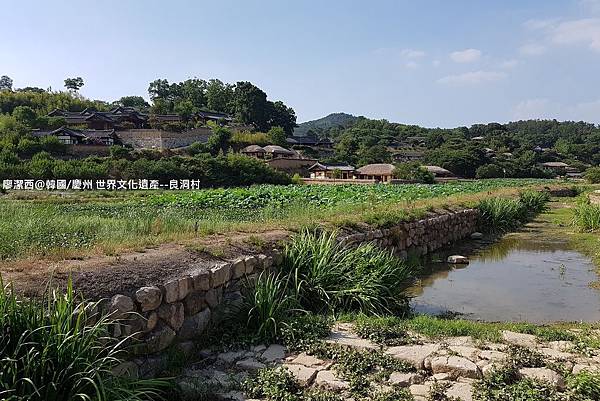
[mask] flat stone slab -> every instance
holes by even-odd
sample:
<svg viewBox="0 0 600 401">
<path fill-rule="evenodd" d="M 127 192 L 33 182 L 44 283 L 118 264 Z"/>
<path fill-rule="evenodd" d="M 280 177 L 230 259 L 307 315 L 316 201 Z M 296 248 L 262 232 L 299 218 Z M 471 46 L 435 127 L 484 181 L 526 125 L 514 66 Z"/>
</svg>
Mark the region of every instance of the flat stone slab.
<svg viewBox="0 0 600 401">
<path fill-rule="evenodd" d="M 535 348 L 538 344 L 536 336 L 530 334 L 526 334 L 509 331 L 504 330 L 506 331 L 502 331 L 502 337 L 505 342 L 515 345 L 531 348 Z"/>
<path fill-rule="evenodd" d="M 277 360 L 281 360 L 285 358 L 286 348 L 282 345 L 277 344 L 273 344 L 268 346 L 266 350 L 261 355 L 263 359 L 267 362 L 273 362 Z"/>
<path fill-rule="evenodd" d="M 247 359 L 238 360 L 240 361 L 236 362 L 236 366 L 241 369 L 255 371 L 253 370 L 258 370 L 266 367 L 266 365 L 265 364 L 258 361 L 254 358 L 245 358 Z"/>
<path fill-rule="evenodd" d="M 570 353 L 561 351 L 551 348 L 540 348 L 538 351 L 544 355 L 550 358 L 560 360 L 569 360 L 575 358 L 576 356 Z"/>
<path fill-rule="evenodd" d="M 231 364 L 237 360 L 242 358 L 246 356 L 246 351 L 230 351 L 228 352 L 220 353 L 217 358 L 229 364 Z"/>
<path fill-rule="evenodd" d="M 291 364 L 284 364 L 282 366 L 290 371 L 293 376 L 294 376 L 301 386 L 307 387 L 312 383 L 316 376 L 318 371 L 314 368 L 307 367 L 303 365 Z"/>
<path fill-rule="evenodd" d="M 551 384 L 559 389 L 564 389 L 565 385 L 564 379 L 561 375 L 554 371 L 550 369 L 546 368 L 521 368 L 518 373 L 523 377 L 537 380 L 544 381 Z"/>
<path fill-rule="evenodd" d="M 423 382 L 423 378 L 420 374 L 416 373 L 412 373 L 392 372 L 389 378 L 389 384 L 402 387 L 406 387 L 415 384 L 419 384 Z"/>
<path fill-rule="evenodd" d="M 465 346 L 450 346 L 449 348 L 452 352 L 457 354 L 461 356 L 462 357 L 472 360 L 476 360 L 480 352 L 480 349 L 475 347 Z"/>
<path fill-rule="evenodd" d="M 488 350 L 484 350 L 479 353 L 479 358 L 491 361 L 500 361 L 504 360 L 508 358 L 508 354 L 505 353 L 500 351 Z"/>
<path fill-rule="evenodd" d="M 312 355 L 309 355 L 303 352 L 291 361 L 291 364 L 302 365 L 308 367 L 325 367 L 329 363 Z"/>
<path fill-rule="evenodd" d="M 343 345 L 348 346 L 359 349 L 379 349 L 379 346 L 369 340 L 361 338 L 354 333 L 348 330 L 344 330 L 334 329 L 326 340 L 327 343 Z"/>
<path fill-rule="evenodd" d="M 440 345 L 436 344 L 429 344 L 425 345 L 413 345 L 390 347 L 386 352 L 386 354 L 390 355 L 397 359 L 410 363 L 417 369 L 423 369 L 425 359 L 440 349 Z"/>
<path fill-rule="evenodd" d="M 449 397 L 453 397 L 457 398 L 462 401 L 473 401 L 473 389 L 472 384 L 468 383 L 455 383 L 447 390 L 445 394 Z"/>
<path fill-rule="evenodd" d="M 434 374 L 441 373 L 448 373 L 454 378 L 460 377 L 477 378 L 481 377 L 481 372 L 476 364 L 468 359 L 459 356 L 451 355 L 449 356 L 440 356 L 432 358 L 430 362 L 431 364 L 431 369 Z"/>
<path fill-rule="evenodd" d="M 318 372 L 315 379 L 315 383 L 319 386 L 333 390 L 345 390 L 349 388 L 349 383 L 338 378 L 335 375 L 332 371 L 328 370 L 324 370 Z"/>
</svg>

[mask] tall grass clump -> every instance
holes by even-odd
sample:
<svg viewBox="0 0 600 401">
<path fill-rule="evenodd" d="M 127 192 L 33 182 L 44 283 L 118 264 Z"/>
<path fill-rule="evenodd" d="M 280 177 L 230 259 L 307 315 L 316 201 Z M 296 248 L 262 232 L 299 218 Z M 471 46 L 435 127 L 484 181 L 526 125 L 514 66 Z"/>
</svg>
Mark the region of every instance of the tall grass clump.
<svg viewBox="0 0 600 401">
<path fill-rule="evenodd" d="M 481 200 L 477 207 L 480 212 L 480 225 L 491 231 L 507 231 L 515 228 L 524 223 L 533 216 L 545 210 L 549 198 L 549 194 L 545 192 L 525 191 L 520 193 L 519 199 L 504 198 L 494 197 Z"/>
<path fill-rule="evenodd" d="M 590 204 L 588 199 L 584 201 L 578 202 L 577 206 L 574 209 L 574 223 L 580 230 L 592 232 L 600 229 L 600 205 Z"/>
<path fill-rule="evenodd" d="M 34 401 L 103 400 L 147 400 L 156 398 L 166 382 L 115 377 L 110 371 L 121 362 L 123 354 L 123 341 L 116 341 L 108 336 L 108 330 L 111 320 L 106 316 L 97 316 L 94 312 L 97 305 L 78 302 L 70 283 L 65 294 L 52 292 L 45 301 L 23 299 L 16 296 L 10 288 L 2 286 L 0 290 L 0 399 L 14 401 L 29 400 Z"/>
<path fill-rule="evenodd" d="M 358 311 L 366 313 L 377 313 L 397 312 L 406 308 L 406 297 L 402 294 L 416 271 L 389 252 L 379 248 L 372 244 L 362 244 L 357 247 L 343 245 L 336 240 L 337 233 L 305 230 L 292 238 L 284 253 L 284 262 L 280 270 L 290 279 L 290 287 L 300 306 L 305 309 L 316 312 L 333 312 Z"/>
</svg>

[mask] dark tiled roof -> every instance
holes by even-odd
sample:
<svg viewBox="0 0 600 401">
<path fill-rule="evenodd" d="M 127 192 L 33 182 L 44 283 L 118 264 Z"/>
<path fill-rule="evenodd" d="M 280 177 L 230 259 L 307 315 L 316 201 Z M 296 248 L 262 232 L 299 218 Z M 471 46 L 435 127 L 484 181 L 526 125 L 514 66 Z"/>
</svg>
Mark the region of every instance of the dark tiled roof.
<svg viewBox="0 0 600 401">
<path fill-rule="evenodd" d="M 321 163 L 317 162 L 307 170 L 331 171 L 339 170 L 342 171 L 353 171 L 356 169 L 352 166 L 347 164 L 329 164 Z"/>
</svg>

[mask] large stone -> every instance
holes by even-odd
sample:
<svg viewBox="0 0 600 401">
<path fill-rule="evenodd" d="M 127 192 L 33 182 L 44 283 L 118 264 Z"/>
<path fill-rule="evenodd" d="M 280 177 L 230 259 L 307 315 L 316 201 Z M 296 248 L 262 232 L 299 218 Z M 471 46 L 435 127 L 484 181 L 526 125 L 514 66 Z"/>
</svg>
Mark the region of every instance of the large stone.
<svg viewBox="0 0 600 401">
<path fill-rule="evenodd" d="M 161 290 L 157 287 L 153 286 L 147 287 L 142 287 L 136 291 L 135 296 L 138 303 L 140 304 L 142 312 L 153 310 L 159 307 L 162 301 L 162 294 Z"/>
<path fill-rule="evenodd" d="M 135 306 L 133 300 L 129 297 L 121 294 L 117 294 L 111 298 L 109 309 L 112 314 L 114 318 L 118 319 L 135 310 Z"/>
<path fill-rule="evenodd" d="M 243 259 L 236 259 L 232 264 L 233 279 L 234 278 L 239 278 L 243 276 L 246 272 L 246 267 Z"/>
<path fill-rule="evenodd" d="M 236 367 L 241 368 L 239 369 L 254 371 L 265 368 L 266 366 L 265 364 L 258 361 L 254 358 L 246 358 L 236 362 Z"/>
<path fill-rule="evenodd" d="M 502 331 L 502 337 L 504 341 L 510 344 L 531 348 L 536 347 L 537 343 L 537 339 L 534 335 L 528 334 L 519 333 L 505 330 L 506 331 Z"/>
<path fill-rule="evenodd" d="M 539 349 L 539 352 L 548 357 L 552 359 L 559 360 L 569 360 L 574 358 L 575 356 L 573 354 L 557 350 L 552 348 L 548 348 L 544 347 Z"/>
<path fill-rule="evenodd" d="M 210 308 L 214 308 L 219 305 L 221 304 L 223 297 L 223 289 L 224 288 L 220 287 L 218 288 L 214 288 L 206 292 L 205 297 L 205 299 Z"/>
<path fill-rule="evenodd" d="M 329 336 L 326 340 L 327 344 L 328 343 L 338 344 L 360 349 L 379 349 L 378 345 L 369 340 L 361 338 L 351 331 L 351 325 L 346 325 L 338 324 L 331 332 Z"/>
<path fill-rule="evenodd" d="M 439 356 L 431 359 L 431 369 L 434 374 L 441 373 L 449 373 L 454 378 L 462 377 L 475 378 L 481 377 L 481 374 L 477 365 L 473 362 L 463 357 L 453 355 L 448 356 Z"/>
<path fill-rule="evenodd" d="M 477 357 L 480 352 L 479 348 L 474 347 L 464 346 L 450 346 L 449 348 L 452 352 L 461 356 L 462 357 L 472 360 L 476 360 Z"/>
<path fill-rule="evenodd" d="M 146 324 L 144 330 L 146 332 L 152 331 L 156 326 L 158 322 L 158 315 L 156 311 L 151 311 L 148 315 L 146 319 Z"/>
<path fill-rule="evenodd" d="M 322 370 L 317 373 L 315 380 L 316 385 L 332 390 L 345 390 L 349 388 L 349 383 L 338 378 L 335 375 L 332 371 L 328 370 Z"/>
<path fill-rule="evenodd" d="M 310 386 L 317 374 L 317 369 L 295 364 L 284 364 L 283 367 L 290 371 L 293 376 L 294 376 L 301 386 Z"/>
<path fill-rule="evenodd" d="M 521 368 L 519 371 L 520 375 L 523 377 L 546 382 L 556 387 L 561 390 L 565 388 L 565 383 L 564 379 L 561 375 L 554 371 L 550 369 L 546 368 Z"/>
<path fill-rule="evenodd" d="M 435 352 L 439 350 L 440 346 L 437 344 L 429 344 L 425 345 L 413 345 L 390 347 L 385 353 L 391 355 L 395 358 L 409 363 L 417 369 L 423 369 L 425 359 Z"/>
<path fill-rule="evenodd" d="M 151 332 L 148 336 L 146 340 L 146 346 L 149 353 L 154 353 L 159 352 L 165 349 L 172 343 L 175 338 L 176 334 L 172 328 L 167 325 L 163 324 L 159 324 L 155 330 Z"/>
<path fill-rule="evenodd" d="M 416 401 L 424 401 L 428 400 L 429 393 L 431 388 L 431 382 L 427 382 L 429 383 L 421 384 L 415 384 L 410 386 L 409 389 L 410 392 Z"/>
<path fill-rule="evenodd" d="M 577 374 L 583 371 L 593 372 L 597 372 L 600 373 L 600 365 L 580 364 L 578 363 L 573 366 L 572 372 L 573 374 Z"/>
<path fill-rule="evenodd" d="M 498 351 L 490 350 L 484 350 L 480 352 L 479 357 L 486 360 L 493 361 L 501 361 L 507 359 L 508 355 L 506 353 Z"/>
<path fill-rule="evenodd" d="M 473 387 L 471 383 L 455 383 L 446 391 L 445 395 L 451 398 L 453 397 L 462 401 L 473 401 Z"/>
<path fill-rule="evenodd" d="M 210 288 L 210 271 L 201 271 L 192 275 L 191 278 L 193 290 L 200 291 L 208 291 Z"/>
<path fill-rule="evenodd" d="M 271 344 L 262 354 L 262 358 L 267 362 L 273 362 L 279 360 L 285 359 L 286 349 L 284 346 L 276 344 Z"/>
<path fill-rule="evenodd" d="M 192 291 L 183 301 L 186 315 L 193 315 L 199 312 L 204 309 L 207 305 L 205 297 L 205 293 L 200 291 Z"/>
<path fill-rule="evenodd" d="M 243 358 L 247 355 L 245 351 L 229 351 L 227 352 L 223 352 L 218 355 L 218 359 L 226 363 L 230 364 L 238 360 Z"/>
<path fill-rule="evenodd" d="M 162 289 L 164 294 L 164 298 L 165 302 L 170 303 L 176 302 L 178 300 L 179 294 L 179 284 L 178 280 L 172 280 L 163 284 Z"/>
<path fill-rule="evenodd" d="M 244 258 L 244 262 L 246 269 L 245 273 L 248 274 L 252 274 L 258 263 L 258 259 L 254 256 L 249 256 Z"/>
<path fill-rule="evenodd" d="M 177 300 L 180 301 L 184 299 L 192 289 L 192 282 L 191 277 L 187 276 L 183 277 L 178 280 L 178 295 Z"/>
<path fill-rule="evenodd" d="M 419 384 L 423 382 L 423 378 L 419 373 L 415 373 L 392 372 L 389 378 L 389 383 L 396 386 L 405 387 L 409 386 L 413 384 Z"/>
<path fill-rule="evenodd" d="M 164 304 L 159 307 L 158 312 L 158 317 L 164 321 L 172 328 L 176 331 L 180 329 L 185 319 L 184 308 L 183 304 L 179 302 L 169 304 Z"/>
<path fill-rule="evenodd" d="M 137 379 L 139 376 L 139 369 L 138 365 L 134 362 L 130 361 L 125 361 L 114 367 L 111 371 L 114 376 L 128 378 L 133 379 Z"/>
<path fill-rule="evenodd" d="M 447 263 L 454 264 L 467 264 L 469 263 L 469 259 L 467 257 L 459 255 L 452 255 L 447 258 Z"/>
<path fill-rule="evenodd" d="M 212 287 L 218 287 L 223 285 L 229 281 L 231 277 L 231 263 L 223 263 L 217 265 L 210 269 L 211 273 L 211 279 Z"/>
<path fill-rule="evenodd" d="M 190 340 L 198 336 L 203 333 L 208 326 L 210 322 L 211 318 L 211 310 L 207 308 L 200 312 L 192 316 L 186 318 L 183 323 L 179 331 L 178 336 L 181 340 Z"/>
<path fill-rule="evenodd" d="M 327 363 L 323 360 L 307 354 L 303 352 L 291 361 L 292 364 L 301 365 L 303 365 L 309 367 L 321 367 L 326 365 Z"/>
</svg>

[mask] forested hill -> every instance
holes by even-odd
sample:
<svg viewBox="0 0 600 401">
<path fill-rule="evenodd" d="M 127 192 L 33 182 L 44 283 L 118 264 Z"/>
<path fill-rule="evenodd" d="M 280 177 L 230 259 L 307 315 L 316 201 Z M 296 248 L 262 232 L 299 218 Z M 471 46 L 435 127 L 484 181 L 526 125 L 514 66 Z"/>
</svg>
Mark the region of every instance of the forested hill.
<svg viewBox="0 0 600 401">
<path fill-rule="evenodd" d="M 319 119 L 305 122 L 298 125 L 294 130 L 294 136 L 306 136 L 312 133 L 319 136 L 322 133 L 327 131 L 332 128 L 347 128 L 360 118 L 346 113 L 341 112 L 339 113 L 333 113 Z"/>
</svg>

